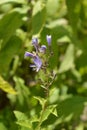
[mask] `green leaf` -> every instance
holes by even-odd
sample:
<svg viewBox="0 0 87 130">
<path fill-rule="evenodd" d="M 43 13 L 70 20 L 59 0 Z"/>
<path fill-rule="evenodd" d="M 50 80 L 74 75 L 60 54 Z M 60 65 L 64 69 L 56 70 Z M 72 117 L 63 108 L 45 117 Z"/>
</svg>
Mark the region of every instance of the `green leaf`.
<svg viewBox="0 0 87 130">
<path fill-rule="evenodd" d="M 71 25 L 75 33 L 77 30 L 77 25 L 79 21 L 80 10 L 81 6 L 81 0 L 66 0 L 66 3 L 68 10 L 69 17 Z"/>
<path fill-rule="evenodd" d="M 15 117 L 16 117 L 18 121 L 27 120 L 28 120 L 28 117 L 23 113 L 18 111 L 14 111 Z"/>
<path fill-rule="evenodd" d="M 35 99 L 37 99 L 42 107 L 43 110 L 44 108 L 44 104 L 45 106 L 46 100 L 43 98 L 34 96 Z"/>
<path fill-rule="evenodd" d="M 18 53 L 19 53 L 21 46 L 22 48 L 22 43 L 21 39 L 20 39 L 16 36 L 15 36 L 11 37 L 11 38 L 3 49 L 1 50 L 0 55 L 0 73 L 3 74 L 4 74 L 9 70 L 9 66 L 13 57 Z"/>
<path fill-rule="evenodd" d="M 6 92 L 12 94 L 17 94 L 17 93 L 8 82 L 6 82 L 0 75 L 0 89 L 1 89 Z"/>
<path fill-rule="evenodd" d="M 64 121 L 68 119 L 68 117 L 72 116 L 71 117 L 73 116 L 75 118 L 81 117 L 80 116 L 81 112 L 82 113 L 84 106 L 84 104 L 87 100 L 87 98 L 79 96 L 73 96 L 71 97 L 67 99 L 66 99 L 60 103 L 59 102 L 57 110 L 58 114 L 58 117 L 63 119 Z"/>
<path fill-rule="evenodd" d="M 11 2 L 16 3 L 24 4 L 25 2 L 25 0 L 0 0 L 0 4 L 3 4 Z"/>
<path fill-rule="evenodd" d="M 52 36 L 52 47 L 53 55 L 50 59 L 50 64 L 49 62 L 51 69 L 52 69 L 58 65 L 58 46 L 57 42 L 58 38 L 64 37 L 65 36 L 69 36 L 70 33 L 69 30 L 68 26 L 66 26 L 66 21 L 65 20 L 62 22 L 57 22 L 60 20 L 54 20 L 56 21 L 52 21 L 49 25 L 46 26 L 50 29 L 50 33 Z"/>
<path fill-rule="evenodd" d="M 16 123 L 21 126 L 29 128 L 29 130 L 32 130 L 32 125 L 30 121 L 29 121 L 27 116 L 23 113 L 18 111 L 14 111 L 14 113 L 18 121 Z"/>
<path fill-rule="evenodd" d="M 64 57 L 62 62 L 61 63 L 59 70 L 59 73 L 67 71 L 72 68 L 74 67 L 74 45 L 73 44 L 69 44 L 68 48 L 67 49 Z"/>
<path fill-rule="evenodd" d="M 38 2 L 36 3 L 33 9 L 32 20 L 32 25 L 33 33 L 34 35 L 39 34 L 41 30 L 42 30 L 45 23 L 46 13 L 46 8 L 44 4 L 40 1 L 36 1 Z"/>
<path fill-rule="evenodd" d="M 6 125 L 5 127 L 4 123 L 0 122 L 0 129 L 3 130 L 7 130 Z"/>
<path fill-rule="evenodd" d="M 57 106 L 55 106 L 52 112 L 52 114 L 56 116 L 57 117 L 58 117 L 57 110 L 55 107 Z"/>
<path fill-rule="evenodd" d="M 52 17 L 52 15 L 53 17 L 55 13 L 56 14 L 58 8 L 58 4 L 59 0 L 53 0 L 55 1 L 51 0 L 47 0 L 46 9 L 47 7 L 47 14 Z"/>
<path fill-rule="evenodd" d="M 17 94 L 16 98 L 18 102 L 18 106 L 21 107 L 21 111 L 22 110 L 25 111 L 23 110 L 27 111 L 27 107 L 29 106 L 29 97 L 30 93 L 29 89 L 25 84 L 23 79 L 19 77 L 15 76 L 14 77 L 13 79 L 15 83 L 15 87 L 18 93 L 18 96 Z M 11 99 L 10 98 L 10 100 L 11 100 Z"/>
<path fill-rule="evenodd" d="M 78 56 L 76 62 L 76 63 L 79 68 L 84 67 L 86 67 L 87 65 L 87 59 L 86 61 L 87 57 L 87 36 L 86 35 L 82 35 L 81 42 L 79 43 L 80 47 L 80 51 L 82 51 L 81 55 Z M 83 44 L 84 42 L 84 46 Z M 78 51 L 79 51 L 79 50 L 78 49 Z"/>
<path fill-rule="evenodd" d="M 15 34 L 16 29 L 17 29 L 21 26 L 23 22 L 22 18 L 23 18 L 22 14 L 18 13 L 20 12 L 15 11 L 10 13 L 9 13 L 3 16 L 1 20 L 0 18 L 0 38 L 2 41 L 1 48 L 3 48 L 6 44 L 13 34 Z"/>
<path fill-rule="evenodd" d="M 56 105 L 52 105 L 48 106 L 42 114 L 41 121 L 42 122 L 46 120 L 47 120 L 48 116 L 52 113 L 53 115 L 57 116 Z"/>
</svg>

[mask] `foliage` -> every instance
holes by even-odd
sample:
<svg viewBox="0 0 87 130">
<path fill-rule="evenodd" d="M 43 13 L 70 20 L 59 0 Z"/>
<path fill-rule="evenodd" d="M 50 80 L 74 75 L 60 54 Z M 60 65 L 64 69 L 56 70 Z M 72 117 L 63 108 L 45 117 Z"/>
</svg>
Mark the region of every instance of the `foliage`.
<svg viewBox="0 0 87 130">
<path fill-rule="evenodd" d="M 64 130 L 82 130 L 87 129 L 87 92 L 87 59 L 86 61 L 87 55 L 87 0 L 0 0 L 0 98 L 0 130 Z M 39 40 L 40 46 L 44 44 L 48 48 L 46 54 L 47 55 L 43 54 L 43 60 L 50 62 L 46 68 L 45 74 L 42 69 L 38 72 L 33 71 L 29 66 L 33 59 L 23 58 L 26 51 L 33 53 L 35 48 L 33 48 L 32 43 L 32 37 L 37 37 Z M 46 39 L 46 35 L 52 35 L 51 49 L 48 45 Z M 39 57 L 42 57 L 41 53 Z"/>
</svg>

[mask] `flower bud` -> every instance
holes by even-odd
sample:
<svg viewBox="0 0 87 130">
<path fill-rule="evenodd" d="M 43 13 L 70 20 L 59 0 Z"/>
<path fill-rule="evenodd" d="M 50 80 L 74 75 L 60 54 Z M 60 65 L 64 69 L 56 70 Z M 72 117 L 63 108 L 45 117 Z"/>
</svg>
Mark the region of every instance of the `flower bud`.
<svg viewBox="0 0 87 130">
<path fill-rule="evenodd" d="M 46 38 L 47 42 L 50 47 L 51 44 L 51 35 L 47 35 Z"/>
<path fill-rule="evenodd" d="M 43 45 L 39 48 L 39 50 L 41 53 L 45 53 L 46 51 L 46 47 L 47 46 Z"/>
</svg>

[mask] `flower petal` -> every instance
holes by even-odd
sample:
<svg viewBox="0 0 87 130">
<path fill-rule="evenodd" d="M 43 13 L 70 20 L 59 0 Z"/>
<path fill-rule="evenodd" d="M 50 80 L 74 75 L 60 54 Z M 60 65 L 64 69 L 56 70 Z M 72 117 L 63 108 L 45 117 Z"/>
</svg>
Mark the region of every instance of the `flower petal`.
<svg viewBox="0 0 87 130">
<path fill-rule="evenodd" d="M 32 44 L 38 44 L 38 39 L 33 37 L 32 40 Z"/>
<path fill-rule="evenodd" d="M 39 48 L 39 50 L 41 53 L 45 53 L 46 49 L 46 47 L 47 46 L 43 45 Z"/>
<path fill-rule="evenodd" d="M 36 66 L 36 71 L 38 72 L 40 69 L 42 65 L 42 63 L 41 59 L 37 56 L 35 56 L 34 59 L 34 63 Z"/>
<path fill-rule="evenodd" d="M 32 43 L 36 50 L 37 52 L 39 47 L 38 43 L 38 39 L 36 38 L 32 38 Z"/>
<path fill-rule="evenodd" d="M 32 64 L 29 66 L 33 68 L 37 66 L 35 64 Z"/>
<path fill-rule="evenodd" d="M 51 35 L 47 35 L 46 38 L 48 45 L 51 45 L 51 39 L 52 41 Z"/>
<path fill-rule="evenodd" d="M 24 57 L 24 58 L 29 57 L 33 58 L 34 56 L 34 54 L 29 52 L 25 52 Z"/>
</svg>

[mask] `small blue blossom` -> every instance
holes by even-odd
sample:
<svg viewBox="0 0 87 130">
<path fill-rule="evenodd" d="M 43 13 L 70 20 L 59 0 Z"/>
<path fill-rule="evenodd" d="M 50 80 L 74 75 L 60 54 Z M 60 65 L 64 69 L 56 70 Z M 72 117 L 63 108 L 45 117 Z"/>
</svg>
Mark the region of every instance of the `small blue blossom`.
<svg viewBox="0 0 87 130">
<path fill-rule="evenodd" d="M 33 58 L 34 66 L 30 66 L 32 65 L 29 66 L 34 68 L 34 71 L 35 69 L 37 73 L 41 68 L 42 67 L 42 63 L 41 59 L 37 56 L 36 56 Z"/>
<path fill-rule="evenodd" d="M 34 71 L 34 70 L 37 72 L 42 68 L 42 64 L 44 66 L 45 62 L 42 63 L 42 60 L 45 61 L 43 60 L 44 59 L 44 57 L 42 57 L 42 55 L 39 54 L 42 53 L 44 54 L 46 51 L 47 48 L 45 45 L 41 45 L 41 47 L 38 42 L 38 38 L 36 38 L 34 37 L 32 38 L 32 44 L 35 47 L 35 52 L 31 53 L 30 52 L 25 52 L 25 54 L 24 54 L 24 58 L 29 57 L 32 58 L 33 64 L 30 65 L 30 67 L 32 67 Z M 46 36 L 47 42 L 51 51 L 51 35 L 48 35 Z M 39 56 L 41 56 L 41 59 L 40 58 Z M 43 58 L 43 59 L 42 58 Z M 42 59 L 42 60 L 41 60 Z"/>
<path fill-rule="evenodd" d="M 51 35 L 47 35 L 46 38 L 47 42 L 50 47 L 51 44 L 51 39 L 52 41 Z"/>
<path fill-rule="evenodd" d="M 42 45 L 39 49 L 39 50 L 41 53 L 45 53 L 47 48 L 45 45 Z"/>
<path fill-rule="evenodd" d="M 42 62 L 40 58 L 38 58 L 40 57 L 34 54 L 29 52 L 25 52 L 24 57 L 26 58 L 27 57 L 31 57 L 33 60 L 34 64 L 32 64 L 29 66 L 33 68 L 34 71 L 35 69 L 37 73 L 41 68 L 42 66 Z"/>
<path fill-rule="evenodd" d="M 38 42 L 38 38 L 33 37 L 32 39 L 32 43 L 36 50 L 37 52 L 38 50 L 38 46 L 39 48 Z"/>
<path fill-rule="evenodd" d="M 29 52 L 25 52 L 24 57 L 24 58 L 29 57 L 34 58 L 34 54 L 33 54 Z"/>
<path fill-rule="evenodd" d="M 32 44 L 38 44 L 38 38 L 33 37 L 32 40 Z"/>
</svg>

